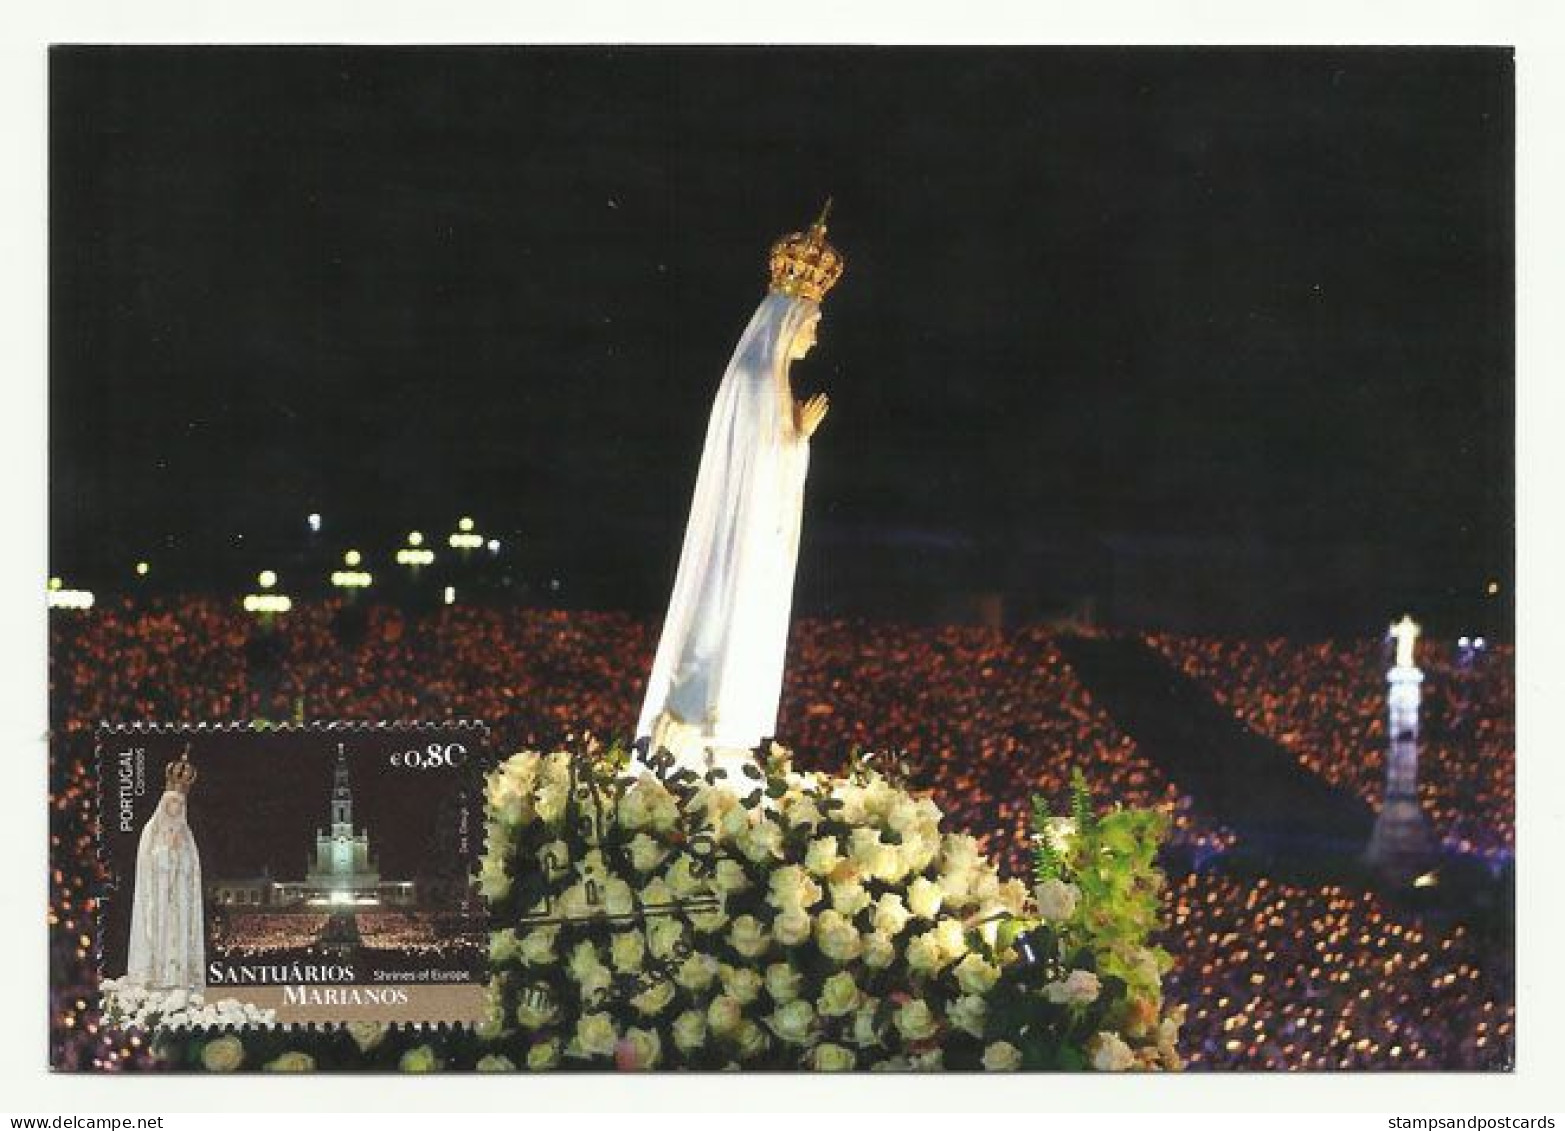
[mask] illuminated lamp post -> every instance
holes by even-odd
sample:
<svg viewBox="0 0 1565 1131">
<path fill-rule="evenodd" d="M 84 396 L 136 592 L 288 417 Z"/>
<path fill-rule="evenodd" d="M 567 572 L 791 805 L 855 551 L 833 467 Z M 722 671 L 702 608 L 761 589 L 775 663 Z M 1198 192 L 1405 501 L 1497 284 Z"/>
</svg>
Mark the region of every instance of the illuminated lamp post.
<svg viewBox="0 0 1565 1131">
<path fill-rule="evenodd" d="M 413 578 L 417 579 L 420 569 L 432 564 L 434 560 L 434 551 L 423 545 L 424 538 L 420 531 L 411 531 L 407 537 L 407 545 L 396 552 L 396 561 L 411 568 Z"/>
<path fill-rule="evenodd" d="M 257 616 L 263 629 L 269 631 L 274 627 L 276 617 L 291 610 L 292 602 L 288 596 L 274 591 L 278 578 L 275 572 L 269 569 L 261 571 L 256 579 L 262 592 L 246 594 L 242 603 L 245 611 Z"/>
<path fill-rule="evenodd" d="M 1394 665 L 1387 671 L 1389 740 L 1386 783 L 1383 804 L 1374 826 L 1366 856 L 1369 865 L 1396 879 L 1407 879 L 1425 871 L 1435 854 L 1437 844 L 1417 797 L 1419 712 L 1423 674 L 1415 664 L 1415 645 L 1421 629 L 1406 615 L 1389 630 L 1397 645 Z"/>
<path fill-rule="evenodd" d="M 345 601 L 352 604 L 356 599 L 359 591 L 368 588 L 373 582 L 373 576 L 368 572 L 358 568 L 362 560 L 361 554 L 355 549 L 350 549 L 344 555 L 344 563 L 347 568 L 334 571 L 330 576 L 332 586 L 343 591 Z"/>
<path fill-rule="evenodd" d="M 91 608 L 95 601 L 94 593 L 88 591 L 65 588 L 61 577 L 51 577 L 48 582 L 48 608 L 53 609 L 84 611 Z"/>
<path fill-rule="evenodd" d="M 484 547 L 484 537 L 475 531 L 474 520 L 470 517 L 464 517 L 459 520 L 457 531 L 448 536 L 448 545 L 452 548 L 458 550 L 461 557 L 465 562 L 471 551 Z"/>
</svg>

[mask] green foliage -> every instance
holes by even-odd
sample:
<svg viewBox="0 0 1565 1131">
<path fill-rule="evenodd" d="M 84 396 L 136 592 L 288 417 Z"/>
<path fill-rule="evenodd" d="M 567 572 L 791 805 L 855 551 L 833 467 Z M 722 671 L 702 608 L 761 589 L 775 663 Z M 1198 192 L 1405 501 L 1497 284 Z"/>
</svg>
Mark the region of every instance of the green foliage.
<svg viewBox="0 0 1565 1131">
<path fill-rule="evenodd" d="M 1035 794 L 1032 799 L 1032 820 L 1034 847 L 1034 879 L 1039 883 L 1063 877 L 1064 863 L 1049 833 L 1051 818 L 1046 798 Z"/>
<path fill-rule="evenodd" d="M 1065 1069 L 1081 1067 L 1083 1053 L 1096 1033 L 1104 1029 L 1144 1048 L 1154 1048 L 1163 1012 L 1161 978 L 1171 964 L 1168 954 L 1148 941 L 1159 926 L 1159 895 L 1164 879 L 1156 864 L 1156 853 L 1169 828 L 1166 816 L 1156 810 L 1116 808 L 1098 813 L 1082 773 L 1072 774 L 1068 816 L 1053 814 L 1044 796 L 1033 797 L 1034 873 L 1040 887 L 1064 885 L 1074 896 L 1070 914 L 1012 925 L 997 936 L 997 945 L 1016 949 L 990 1005 L 1010 1041 L 1022 1050 L 1026 1067 Z M 1099 988 L 1092 1001 L 1066 1005 L 1050 999 L 1052 984 L 1056 998 L 1072 970 L 1094 974 Z M 1159 1060 L 1175 1061 L 1171 1048 Z"/>
</svg>

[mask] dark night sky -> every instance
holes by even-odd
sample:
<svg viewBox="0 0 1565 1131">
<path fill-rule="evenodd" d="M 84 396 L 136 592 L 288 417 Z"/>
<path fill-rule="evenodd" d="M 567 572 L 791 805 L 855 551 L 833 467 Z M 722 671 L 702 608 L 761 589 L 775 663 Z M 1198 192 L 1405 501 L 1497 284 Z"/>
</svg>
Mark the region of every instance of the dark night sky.
<svg viewBox="0 0 1565 1131">
<path fill-rule="evenodd" d="M 981 546 L 1069 546 L 1117 532 L 1249 537 L 1274 546 L 1357 544 L 1376 562 L 1415 562 L 1419 584 L 1450 589 L 1509 574 L 1512 497 L 1512 65 L 1509 51 L 594 50 L 56 50 L 52 62 L 52 554 L 56 573 L 114 570 L 145 545 L 194 556 L 240 532 L 293 529 L 314 509 L 366 539 L 475 512 L 486 529 L 602 555 L 643 547 L 659 587 L 677 549 L 712 391 L 763 288 L 765 247 L 835 195 L 833 237 L 849 268 L 827 305 L 820 349 L 794 370 L 797 391 L 829 390 L 834 406 L 814 445 L 801 575 L 841 540 L 889 531 L 970 540 Z"/>
</svg>

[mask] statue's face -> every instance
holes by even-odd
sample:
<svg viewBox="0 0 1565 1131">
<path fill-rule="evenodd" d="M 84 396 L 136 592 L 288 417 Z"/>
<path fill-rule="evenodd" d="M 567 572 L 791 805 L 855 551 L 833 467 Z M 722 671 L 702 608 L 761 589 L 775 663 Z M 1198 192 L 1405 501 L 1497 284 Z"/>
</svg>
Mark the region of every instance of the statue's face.
<svg viewBox="0 0 1565 1131">
<path fill-rule="evenodd" d="M 790 346 L 789 355 L 791 359 L 796 360 L 804 358 L 816 344 L 817 338 L 817 329 L 821 314 L 817 311 L 810 314 L 798 329 Z"/>
</svg>

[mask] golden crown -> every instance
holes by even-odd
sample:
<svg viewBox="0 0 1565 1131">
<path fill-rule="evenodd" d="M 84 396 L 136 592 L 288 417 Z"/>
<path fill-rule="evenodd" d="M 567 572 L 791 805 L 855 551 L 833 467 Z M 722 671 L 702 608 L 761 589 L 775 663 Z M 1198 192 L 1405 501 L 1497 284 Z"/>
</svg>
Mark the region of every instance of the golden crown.
<svg viewBox="0 0 1565 1131">
<path fill-rule="evenodd" d="M 189 754 L 188 749 L 179 760 L 168 764 L 165 771 L 165 788 L 186 791 L 193 784 L 197 776 L 195 768 L 189 760 Z"/>
<path fill-rule="evenodd" d="M 840 278 L 846 266 L 842 257 L 826 240 L 826 223 L 832 202 L 828 198 L 819 217 L 806 232 L 794 232 L 779 238 L 772 247 L 769 258 L 770 290 L 820 303 Z"/>
</svg>

